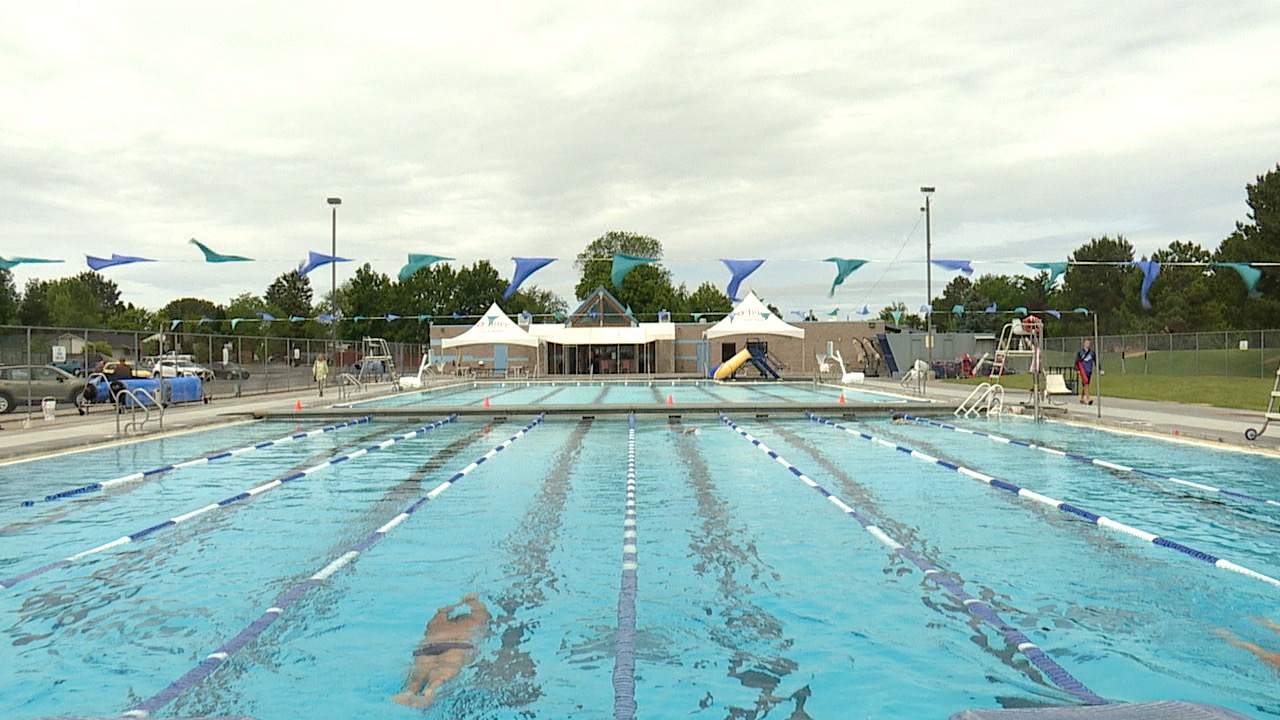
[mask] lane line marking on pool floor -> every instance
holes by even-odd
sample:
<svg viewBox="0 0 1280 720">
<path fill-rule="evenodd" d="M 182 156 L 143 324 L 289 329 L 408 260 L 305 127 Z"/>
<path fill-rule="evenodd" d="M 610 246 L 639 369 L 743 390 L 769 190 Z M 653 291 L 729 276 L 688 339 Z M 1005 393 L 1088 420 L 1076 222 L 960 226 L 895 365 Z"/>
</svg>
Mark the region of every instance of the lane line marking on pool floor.
<svg viewBox="0 0 1280 720">
<path fill-rule="evenodd" d="M 48 495 L 39 500 L 26 500 L 21 502 L 22 507 L 31 507 L 41 502 L 51 502 L 105 489 L 117 485 L 143 480 L 176 470 L 200 465 L 262 449 L 370 422 L 373 416 L 365 416 L 353 420 L 286 436 L 213 454 L 130 474 L 112 479 L 93 483 Z"/>
<path fill-rule="evenodd" d="M 637 623 L 636 608 L 638 558 L 637 537 L 635 419 L 634 413 L 629 413 L 625 485 L 625 505 L 620 587 L 617 614 L 617 627 L 615 635 L 615 665 L 612 676 L 612 683 L 614 691 L 614 720 L 634 720 L 638 707 L 635 698 L 636 628 Z"/>
<path fill-rule="evenodd" d="M 939 422 L 932 419 L 903 414 L 903 418 L 923 425 L 986 438 L 999 443 L 1037 450 L 1049 454 L 1113 470 L 1171 482 L 1180 485 L 1244 500 L 1280 507 L 1280 502 L 1265 498 L 1173 477 L 1163 473 L 1128 466 L 1076 453 L 1064 451 L 1030 442 Z"/>
<path fill-rule="evenodd" d="M 993 627 L 1013 646 L 1062 690 L 1092 705 L 1110 704 L 1108 700 L 1096 694 L 1045 653 L 1020 630 L 1006 623 L 989 604 L 973 596 L 965 590 L 962 581 L 943 572 L 930 561 L 891 537 L 875 524 L 873 520 L 851 507 L 725 415 L 720 413 L 721 421 L 768 456 L 788 469 L 795 477 L 841 509 L 843 513 L 858 522 L 864 530 L 922 571 L 924 575 L 945 588 L 955 596 L 969 613 Z"/>
<path fill-rule="evenodd" d="M 250 489 L 198 509 L 177 516 L 91 549 L 77 553 L 23 574 L 0 580 L 0 589 L 9 589 L 24 581 L 81 559 L 127 543 L 138 541 L 164 529 L 174 527 L 181 523 L 209 512 L 232 505 L 293 481 L 304 478 L 323 469 L 330 468 L 355 456 L 355 452 L 336 457 L 306 469 Z M 393 438 L 392 444 L 418 436 L 456 420 L 456 413 L 425 426 Z M 391 446 L 384 443 L 376 444 L 358 452 L 365 454 Z"/>
<path fill-rule="evenodd" d="M 335 572 L 349 565 L 362 553 L 384 537 L 393 528 L 428 502 L 430 497 L 424 495 L 370 535 L 333 560 L 316 573 L 296 584 L 276 597 L 269 608 L 231 639 L 178 679 L 150 698 L 138 703 L 123 713 L 123 717 L 147 717 L 166 705 L 181 693 L 191 688 L 211 675 L 234 654 L 259 636 L 291 606 L 313 588 L 323 585 Z M 484 455 L 482 460 L 490 459 L 527 434 L 544 420 L 545 415 L 539 414 L 535 419 L 501 444 L 493 448 Z M 474 462 L 436 487 L 435 494 L 451 486 L 483 462 Z"/>
<path fill-rule="evenodd" d="M 1280 588 L 1280 580 L 1224 559 L 1075 506 L 1048 496 L 1028 490 L 1010 482 L 939 459 L 930 459 L 932 463 L 1018 496 L 1032 500 L 1087 521 L 1095 525 L 1117 531 L 1184 554 L 1219 568 L 1240 574 Z M 930 456 L 842 425 L 807 411 L 806 415 L 811 421 L 827 425 L 859 438 L 890 447 L 919 459 L 930 458 Z"/>
</svg>

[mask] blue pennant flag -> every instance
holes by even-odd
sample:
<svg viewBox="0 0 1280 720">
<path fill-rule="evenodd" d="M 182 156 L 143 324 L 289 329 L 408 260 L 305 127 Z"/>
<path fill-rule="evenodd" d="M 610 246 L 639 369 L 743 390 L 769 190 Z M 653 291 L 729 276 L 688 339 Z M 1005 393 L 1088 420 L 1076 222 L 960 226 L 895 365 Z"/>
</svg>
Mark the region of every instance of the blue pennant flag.
<svg viewBox="0 0 1280 720">
<path fill-rule="evenodd" d="M 516 265 L 513 277 L 502 296 L 503 299 L 509 299 L 533 273 L 555 261 L 555 258 L 538 258 L 512 257 Z"/>
<path fill-rule="evenodd" d="M 308 259 L 299 266 L 298 271 L 299 275 L 305 276 L 315 269 L 328 264 L 339 262 L 349 262 L 350 260 L 346 258 L 339 257 L 335 255 L 326 255 L 309 250 Z"/>
<path fill-rule="evenodd" d="M 1159 262 L 1146 260 L 1132 262 L 1131 264 L 1137 267 L 1143 272 L 1144 278 L 1140 293 L 1140 300 L 1143 307 L 1149 310 L 1152 306 L 1148 296 L 1148 293 L 1151 286 L 1160 273 L 1161 265 Z"/>
<path fill-rule="evenodd" d="M 135 256 L 124 256 L 113 253 L 110 258 L 102 258 L 86 255 L 88 267 L 96 271 L 110 267 L 127 264 L 142 262 L 154 262 L 154 260 Z"/>
<path fill-rule="evenodd" d="M 721 260 L 731 272 L 732 276 L 727 288 L 726 293 L 732 302 L 736 303 L 740 301 L 738 294 L 740 283 L 763 264 L 766 260 L 737 260 L 723 259 Z"/>
<path fill-rule="evenodd" d="M 973 269 L 971 265 L 971 261 L 965 260 L 944 260 L 936 259 L 931 261 L 934 265 L 944 269 L 961 272 L 967 276 L 972 275 Z"/>
</svg>

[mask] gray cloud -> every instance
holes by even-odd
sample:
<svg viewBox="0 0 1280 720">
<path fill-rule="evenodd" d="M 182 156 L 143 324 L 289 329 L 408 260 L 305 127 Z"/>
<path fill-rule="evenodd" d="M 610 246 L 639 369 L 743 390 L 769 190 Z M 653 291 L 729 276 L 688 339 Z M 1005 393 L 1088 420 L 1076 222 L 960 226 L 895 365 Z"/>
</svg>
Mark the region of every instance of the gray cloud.
<svg viewBox="0 0 1280 720">
<path fill-rule="evenodd" d="M 223 302 L 241 292 L 257 292 L 330 238 L 328 196 L 339 195 L 339 253 L 393 275 L 409 252 L 436 252 L 468 262 L 486 258 L 508 273 L 512 254 L 561 257 L 533 281 L 568 296 L 574 281 L 571 258 L 603 231 L 622 228 L 659 237 L 678 282 L 728 281 L 717 257 L 761 257 L 771 260 L 747 282 L 788 310 L 925 301 L 920 185 L 934 185 L 934 257 L 976 259 L 979 272 L 1021 272 L 1020 261 L 1060 259 L 1091 236 L 1123 233 L 1145 254 L 1180 238 L 1213 247 L 1244 214 L 1244 184 L 1274 166 L 1280 111 L 1270 45 L 1280 27 L 1280 10 L 1267 1 L 1184 7 L 1144 1 L 1044 4 L 670 3 L 629 7 L 559 3 L 249 4 L 203 9 L 147 1 L 68 14 L 32 6 L 0 30 L 0 119 L 0 245 L 4 253 L 66 258 L 67 264 L 16 270 L 18 280 L 79 273 L 85 254 L 128 253 L 166 260 L 153 266 L 107 270 L 130 301 L 153 308 L 185 294 Z M 261 261 L 227 268 L 200 264 L 189 238 Z M 873 260 L 829 300 L 832 255 Z M 935 292 L 949 279 L 935 272 Z"/>
</svg>

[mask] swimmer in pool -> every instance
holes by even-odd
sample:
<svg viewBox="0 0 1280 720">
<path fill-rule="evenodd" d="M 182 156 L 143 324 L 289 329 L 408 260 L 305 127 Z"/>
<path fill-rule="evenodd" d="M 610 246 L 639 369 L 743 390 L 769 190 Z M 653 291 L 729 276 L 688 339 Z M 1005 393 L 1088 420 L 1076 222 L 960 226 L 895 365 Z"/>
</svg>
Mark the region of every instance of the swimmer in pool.
<svg viewBox="0 0 1280 720">
<path fill-rule="evenodd" d="M 1273 666 L 1276 670 L 1280 672 L 1280 651 L 1272 651 L 1253 643 L 1236 637 L 1226 629 L 1217 629 L 1217 633 L 1232 645 L 1249 651 L 1261 660 Z M 1280 625 L 1268 618 L 1256 618 L 1256 622 L 1280 635 Z"/>
<path fill-rule="evenodd" d="M 891 418 L 892 423 L 897 424 L 909 424 L 910 422 L 906 416 L 902 413 L 894 412 Z"/>
<path fill-rule="evenodd" d="M 677 423 L 669 423 L 669 430 L 684 435 L 692 435 L 699 434 L 699 427 L 684 427 Z"/>
<path fill-rule="evenodd" d="M 478 594 L 472 593 L 463 597 L 459 603 L 440 608 L 428 623 L 423 639 L 413 654 L 414 665 L 404 691 L 392 697 L 395 703 L 418 708 L 426 708 L 432 704 L 440 687 L 458 675 L 463 667 L 475 657 L 478 651 L 475 642 L 477 633 L 483 634 L 490 619 L 487 609 L 478 599 Z"/>
</svg>

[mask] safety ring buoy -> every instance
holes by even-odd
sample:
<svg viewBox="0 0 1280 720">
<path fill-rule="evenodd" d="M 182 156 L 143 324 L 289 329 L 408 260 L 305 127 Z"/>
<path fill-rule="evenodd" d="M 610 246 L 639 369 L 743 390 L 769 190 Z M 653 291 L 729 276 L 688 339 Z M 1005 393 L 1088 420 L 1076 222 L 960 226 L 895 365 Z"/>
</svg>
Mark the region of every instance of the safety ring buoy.
<svg viewBox="0 0 1280 720">
<path fill-rule="evenodd" d="M 1035 335 L 1039 335 L 1043 333 L 1043 329 L 1044 323 L 1040 317 L 1033 315 L 1028 315 L 1023 319 L 1022 324 L 1026 334 Z"/>
</svg>

